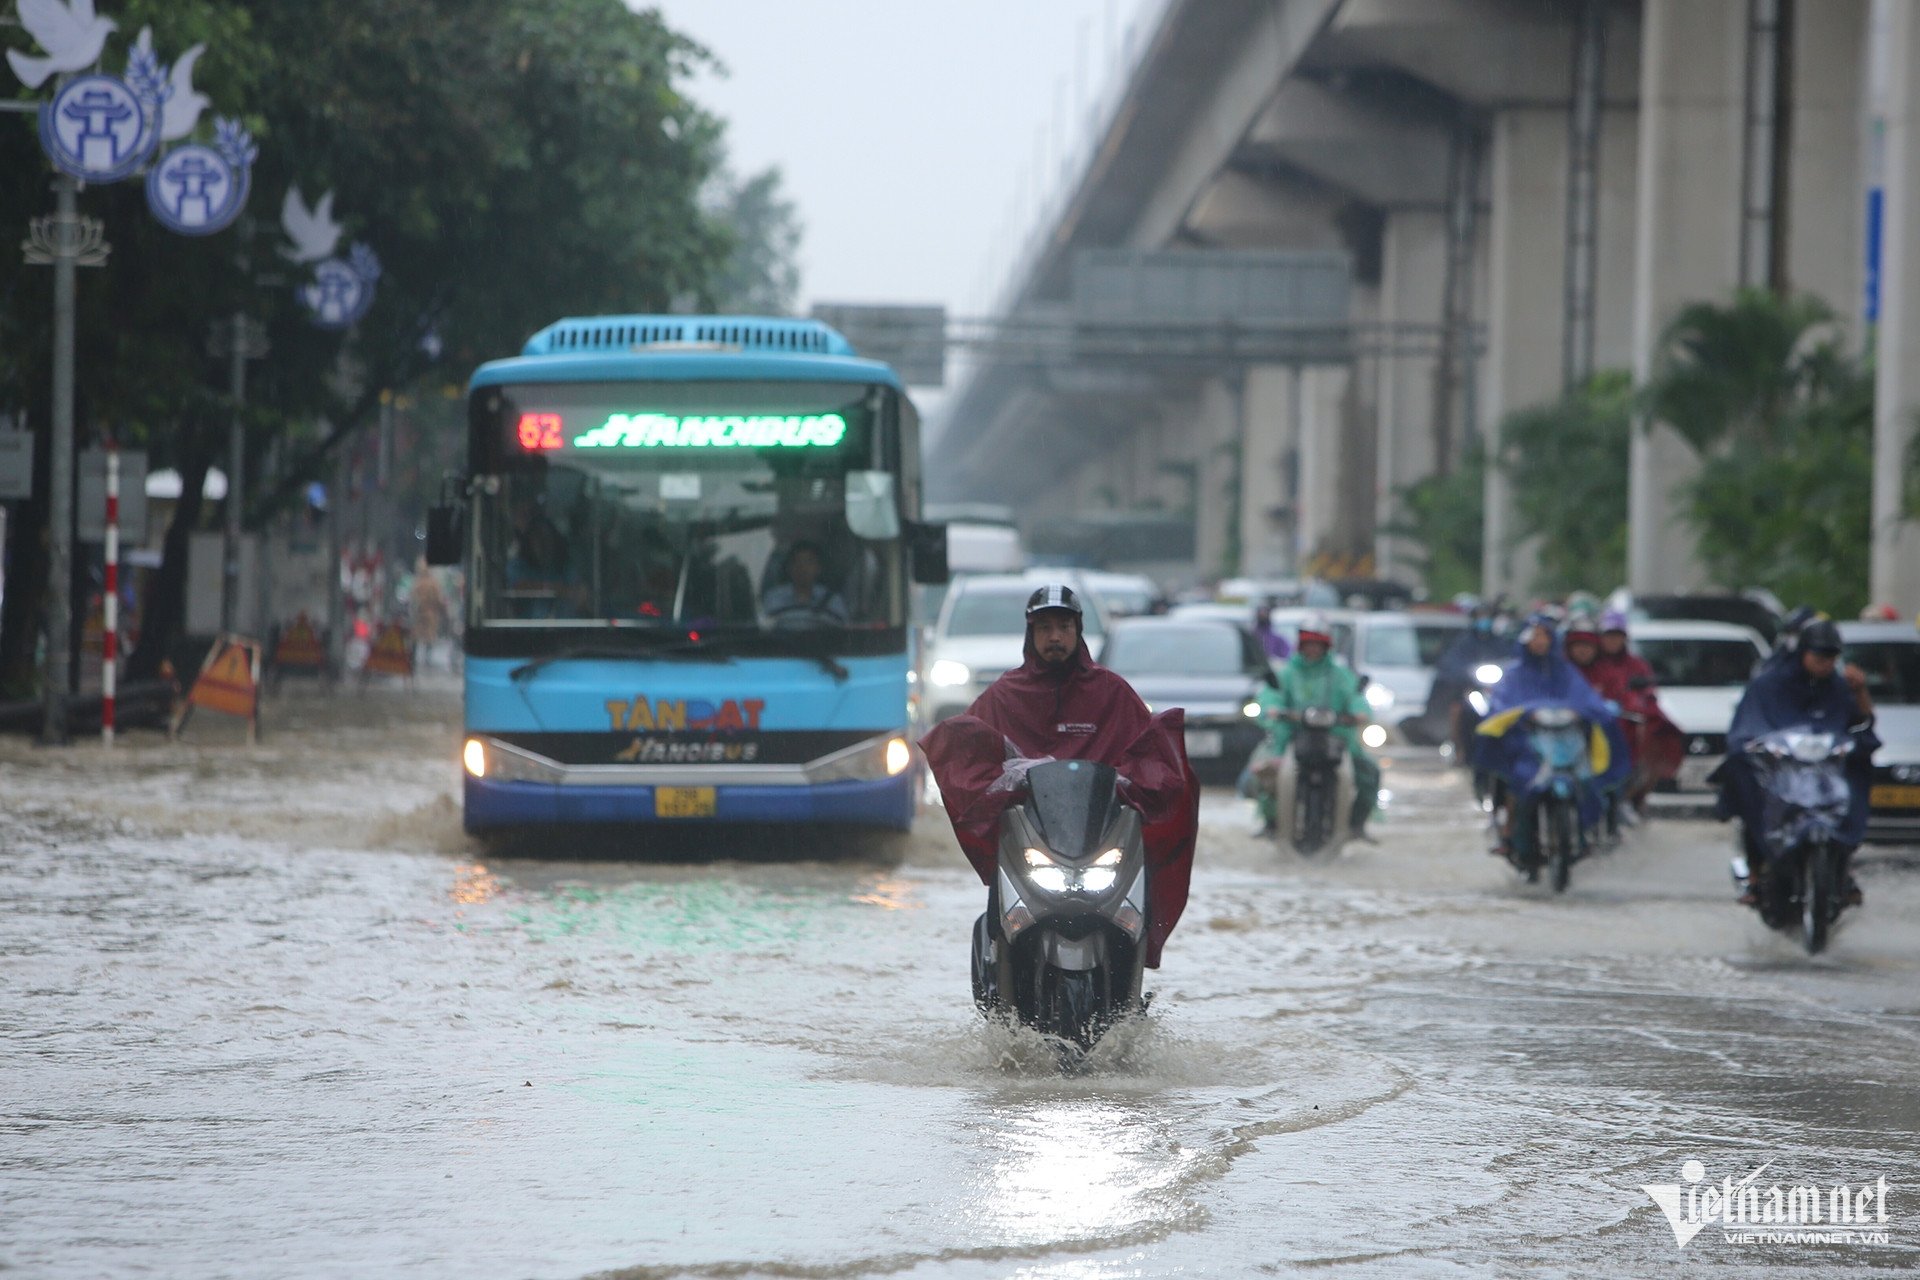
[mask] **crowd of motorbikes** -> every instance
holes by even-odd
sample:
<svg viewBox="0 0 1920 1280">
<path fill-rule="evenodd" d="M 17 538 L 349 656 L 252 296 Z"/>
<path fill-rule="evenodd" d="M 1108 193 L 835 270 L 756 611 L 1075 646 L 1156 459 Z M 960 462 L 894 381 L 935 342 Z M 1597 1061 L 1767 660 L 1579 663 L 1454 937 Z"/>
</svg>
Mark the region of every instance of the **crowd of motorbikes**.
<svg viewBox="0 0 1920 1280">
<path fill-rule="evenodd" d="M 1567 615 L 1547 609 L 1515 622 L 1481 609 L 1436 676 L 1434 696 L 1451 710 L 1453 763 L 1471 769 L 1475 797 L 1488 816 L 1489 844 L 1526 880 L 1566 891 L 1576 864 L 1615 845 L 1644 815 L 1646 794 L 1674 764 L 1659 747 L 1667 724 L 1651 676 L 1630 666 L 1604 680 L 1566 657 Z M 1009 804 L 1001 811 L 988 910 L 976 925 L 972 951 L 972 990 L 981 1010 L 1036 1028 L 1081 1054 L 1119 1020 L 1146 1007 L 1141 984 L 1148 951 L 1150 868 L 1141 815 L 1126 801 L 1124 776 L 1091 761 L 1046 760 L 1021 769 Z M 1822 951 L 1848 900 L 1848 763 L 1859 742 L 1829 727 L 1778 728 L 1743 744 L 1742 755 L 1762 798 L 1760 822 L 1749 821 L 1732 868 L 1737 887 L 1769 927 L 1796 934 L 1809 953 Z M 1261 694 L 1256 710 L 1273 735 L 1242 775 L 1242 791 L 1260 801 L 1270 835 L 1307 857 L 1325 857 L 1362 832 L 1375 797 L 1362 797 L 1357 728 L 1365 719 L 1364 680 L 1350 673 L 1319 706 Z"/>
</svg>

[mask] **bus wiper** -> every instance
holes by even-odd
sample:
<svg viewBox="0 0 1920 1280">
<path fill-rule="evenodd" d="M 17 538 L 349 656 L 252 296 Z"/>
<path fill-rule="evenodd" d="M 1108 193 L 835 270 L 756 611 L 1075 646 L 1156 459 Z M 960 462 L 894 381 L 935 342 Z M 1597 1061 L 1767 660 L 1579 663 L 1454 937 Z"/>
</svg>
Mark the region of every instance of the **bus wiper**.
<svg viewBox="0 0 1920 1280">
<path fill-rule="evenodd" d="M 699 645 L 688 646 L 684 642 L 655 649 L 599 644 L 587 644 L 571 646 L 538 656 L 510 670 L 509 677 L 516 681 L 528 680 L 556 661 L 582 659 L 643 660 L 668 653 L 682 660 L 697 661 L 721 661 L 723 656 L 716 654 L 702 656 Z"/>
<path fill-rule="evenodd" d="M 698 653 L 704 651 L 714 652 L 716 658 L 727 649 L 738 649 L 749 646 L 764 647 L 774 638 L 764 634 L 755 633 L 746 635 L 722 635 L 708 639 L 689 639 L 666 647 L 662 652 Z M 790 653 L 777 655 L 808 659 L 816 663 L 838 683 L 844 683 L 849 677 L 849 670 L 829 653 Z"/>
</svg>

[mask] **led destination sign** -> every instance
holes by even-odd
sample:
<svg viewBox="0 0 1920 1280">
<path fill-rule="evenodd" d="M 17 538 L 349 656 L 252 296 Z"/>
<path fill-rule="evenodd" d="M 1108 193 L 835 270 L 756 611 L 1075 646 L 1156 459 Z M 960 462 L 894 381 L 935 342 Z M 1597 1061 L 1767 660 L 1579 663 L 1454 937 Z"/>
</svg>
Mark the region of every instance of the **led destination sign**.
<svg viewBox="0 0 1920 1280">
<path fill-rule="evenodd" d="M 653 413 L 614 413 L 598 426 L 568 438 L 562 414 L 529 412 L 521 414 L 513 435 L 522 449 L 531 452 L 573 449 L 835 448 L 845 439 L 848 424 L 840 414 L 784 415 L 703 415 L 682 417 Z"/>
</svg>

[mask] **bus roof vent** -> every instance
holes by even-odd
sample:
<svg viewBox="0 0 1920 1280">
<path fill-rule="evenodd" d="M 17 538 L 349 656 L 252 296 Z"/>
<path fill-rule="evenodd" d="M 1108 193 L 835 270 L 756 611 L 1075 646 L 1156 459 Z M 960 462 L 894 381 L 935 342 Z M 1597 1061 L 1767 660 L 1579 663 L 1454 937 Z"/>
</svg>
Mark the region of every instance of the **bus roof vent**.
<svg viewBox="0 0 1920 1280">
<path fill-rule="evenodd" d="M 611 354 L 650 349 L 722 349 L 766 353 L 851 356 L 856 354 L 843 335 L 817 320 L 735 316 L 628 315 L 562 319 L 529 337 L 521 354 L 531 356 L 585 353 Z"/>
</svg>

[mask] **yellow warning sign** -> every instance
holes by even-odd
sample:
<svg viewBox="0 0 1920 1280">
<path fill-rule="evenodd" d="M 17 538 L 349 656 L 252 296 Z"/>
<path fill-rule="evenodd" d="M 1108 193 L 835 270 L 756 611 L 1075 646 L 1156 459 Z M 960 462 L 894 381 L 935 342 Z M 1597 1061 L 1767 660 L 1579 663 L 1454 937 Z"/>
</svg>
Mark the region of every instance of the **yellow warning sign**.
<svg viewBox="0 0 1920 1280">
<path fill-rule="evenodd" d="M 411 677 L 414 672 L 410 633 L 406 627 L 394 622 L 390 622 L 383 625 L 374 642 L 363 669 L 365 675 L 380 674 Z"/>
<path fill-rule="evenodd" d="M 212 646 L 185 700 L 176 711 L 171 731 L 177 735 L 194 708 L 199 707 L 248 720 L 250 740 L 257 736 L 261 654 L 262 647 L 258 642 L 242 637 L 223 635 Z"/>
<path fill-rule="evenodd" d="M 275 669 L 324 670 L 326 666 L 326 655 L 317 630 L 306 613 L 302 611 L 281 635 L 275 648 L 272 661 Z"/>
</svg>

